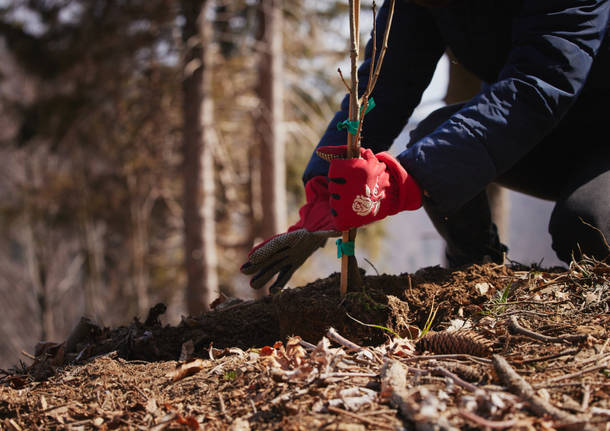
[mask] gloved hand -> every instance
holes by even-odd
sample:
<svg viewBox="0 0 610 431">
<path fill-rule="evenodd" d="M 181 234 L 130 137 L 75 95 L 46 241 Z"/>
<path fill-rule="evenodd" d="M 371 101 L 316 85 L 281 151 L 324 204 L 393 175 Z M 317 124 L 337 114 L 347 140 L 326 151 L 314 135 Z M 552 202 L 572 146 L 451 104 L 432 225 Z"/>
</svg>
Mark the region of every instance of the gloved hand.
<svg viewBox="0 0 610 431">
<path fill-rule="evenodd" d="M 333 147 L 321 147 L 316 151 L 319 156 L 330 161 L 329 178 L 330 205 L 336 228 L 342 231 L 368 224 L 404 210 L 413 210 L 421 208 L 422 192 L 419 186 L 396 159 L 387 152 L 383 152 L 376 155 L 369 149 L 360 148 L 360 158 L 346 158 L 347 146 L 335 146 Z"/>
<path fill-rule="evenodd" d="M 248 256 L 248 261 L 240 267 L 241 272 L 247 275 L 255 274 L 252 278 L 250 284 L 252 288 L 258 289 L 264 286 L 274 275 L 278 274 L 276 281 L 270 287 L 270 292 L 275 292 L 283 288 L 293 274 L 318 248 L 323 247 L 328 237 L 337 237 L 341 234 L 337 229 L 331 216 L 330 205 L 330 197 L 328 189 L 328 178 L 319 176 L 312 179 L 305 184 L 306 198 L 306 204 L 299 210 L 300 220 L 285 233 L 276 235 L 266 240 L 251 250 Z"/>
</svg>

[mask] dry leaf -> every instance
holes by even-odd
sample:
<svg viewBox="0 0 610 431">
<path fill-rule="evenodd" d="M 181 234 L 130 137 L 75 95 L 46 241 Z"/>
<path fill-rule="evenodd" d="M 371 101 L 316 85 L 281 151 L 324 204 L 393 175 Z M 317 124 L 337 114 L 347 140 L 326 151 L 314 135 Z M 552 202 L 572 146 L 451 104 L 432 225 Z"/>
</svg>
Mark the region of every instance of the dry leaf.
<svg viewBox="0 0 610 431">
<path fill-rule="evenodd" d="M 195 374 L 202 370 L 205 365 L 205 361 L 201 359 L 195 359 L 195 360 L 185 363 L 177 367 L 174 371 L 170 372 L 167 376 L 172 378 L 174 382 Z"/>
<path fill-rule="evenodd" d="M 260 349 L 260 355 L 263 356 L 269 356 L 273 355 L 274 351 L 275 350 L 271 347 L 269 346 L 265 346 Z"/>
<path fill-rule="evenodd" d="M 488 292 L 491 286 L 490 284 L 486 282 L 481 282 L 483 283 L 478 283 L 475 285 L 475 289 L 479 292 L 480 295 L 486 295 Z"/>
<path fill-rule="evenodd" d="M 446 328 L 447 331 L 457 331 L 463 329 L 468 329 L 472 328 L 472 324 L 469 320 L 457 319 L 452 319 L 451 318 L 449 327 Z"/>
</svg>

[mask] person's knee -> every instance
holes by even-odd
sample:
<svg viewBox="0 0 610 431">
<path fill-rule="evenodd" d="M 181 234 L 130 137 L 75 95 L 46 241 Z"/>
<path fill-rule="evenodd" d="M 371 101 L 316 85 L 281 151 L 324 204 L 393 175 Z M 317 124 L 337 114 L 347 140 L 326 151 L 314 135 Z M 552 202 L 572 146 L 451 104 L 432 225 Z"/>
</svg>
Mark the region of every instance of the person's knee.
<svg viewBox="0 0 610 431">
<path fill-rule="evenodd" d="M 586 195 L 573 194 L 568 198 L 557 203 L 552 213 L 549 225 L 549 232 L 552 237 L 552 246 L 558 257 L 567 264 L 574 258 L 578 259 L 584 255 L 601 260 L 605 259 L 610 253 L 607 242 L 610 238 L 610 207 L 604 202 L 600 202 Z"/>
</svg>

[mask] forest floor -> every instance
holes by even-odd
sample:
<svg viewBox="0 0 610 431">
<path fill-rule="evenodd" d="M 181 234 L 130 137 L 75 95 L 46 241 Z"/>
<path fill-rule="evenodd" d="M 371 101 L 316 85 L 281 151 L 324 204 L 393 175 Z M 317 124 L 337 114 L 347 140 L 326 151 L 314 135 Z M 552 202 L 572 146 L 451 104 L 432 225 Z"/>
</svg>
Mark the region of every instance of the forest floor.
<svg viewBox="0 0 610 431">
<path fill-rule="evenodd" d="M 152 309 L 146 321 L 117 328 L 102 328 L 84 318 L 64 343 L 40 343 L 28 364 L 21 363 L 11 370 L 0 370 L 0 430 L 199 430 L 341 430 L 345 431 L 419 429 L 610 430 L 610 265 L 584 259 L 565 268 L 544 270 L 488 264 L 451 271 L 437 267 L 425 268 L 413 274 L 364 276 L 366 293 L 350 293 L 341 301 L 337 275 L 257 301 L 226 300 L 202 316 L 185 318 L 178 326 L 163 326 L 158 319 L 166 309 L 161 303 Z"/>
</svg>

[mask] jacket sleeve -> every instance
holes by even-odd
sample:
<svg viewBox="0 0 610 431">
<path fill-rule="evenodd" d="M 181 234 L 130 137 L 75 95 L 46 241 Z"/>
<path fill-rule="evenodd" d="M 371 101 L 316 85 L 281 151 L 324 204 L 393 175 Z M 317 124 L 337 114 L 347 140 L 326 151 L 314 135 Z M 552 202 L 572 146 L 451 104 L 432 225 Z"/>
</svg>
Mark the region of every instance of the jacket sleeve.
<svg viewBox="0 0 610 431">
<path fill-rule="evenodd" d="M 396 1 L 393 20 L 388 42 L 388 46 L 377 84 L 372 94 L 377 106 L 367 114 L 364 120 L 362 146 L 372 149 L 375 153 L 387 150 L 406 124 L 414 108 L 418 105 L 423 92 L 430 82 L 439 59 L 444 51 L 444 45 L 433 18 L 424 8 L 405 1 Z M 348 118 L 349 104 L 349 94 L 342 100 L 341 109 L 335 115 L 317 146 L 328 146 L 345 145 L 347 140 L 346 130 L 337 130 L 337 124 Z M 304 182 L 318 175 L 327 175 L 329 164 L 314 152 L 303 175 Z M 363 94 L 368 82 L 372 52 L 372 38 L 365 48 L 365 60 L 358 70 L 359 86 L 359 95 Z M 380 9 L 377 18 L 377 40 L 376 55 L 380 53 L 389 12 L 389 1 L 386 0 Z"/>
<path fill-rule="evenodd" d="M 430 197 L 431 204 L 446 214 L 451 214 L 471 199 L 496 177 L 507 171 L 557 125 L 576 99 L 583 87 L 606 30 L 609 10 L 609 0 L 525 0 L 512 28 L 512 48 L 496 82 L 487 87 L 432 133 L 418 141 L 399 155 L 398 159 L 414 177 Z"/>
</svg>

